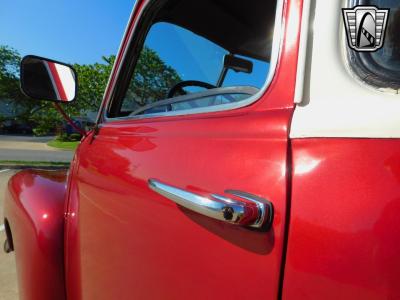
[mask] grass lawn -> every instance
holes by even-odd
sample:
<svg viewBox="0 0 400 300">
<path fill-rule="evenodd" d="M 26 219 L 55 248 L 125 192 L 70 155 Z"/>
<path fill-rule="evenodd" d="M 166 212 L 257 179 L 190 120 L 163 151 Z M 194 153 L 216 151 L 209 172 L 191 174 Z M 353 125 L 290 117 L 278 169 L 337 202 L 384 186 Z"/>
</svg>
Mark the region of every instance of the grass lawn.
<svg viewBox="0 0 400 300">
<path fill-rule="evenodd" d="M 69 162 L 56 162 L 36 161 L 24 161 L 4 160 L 0 160 L 0 167 L 5 165 L 10 166 L 23 166 L 42 167 L 64 167 L 68 168 L 70 164 Z"/>
<path fill-rule="evenodd" d="M 48 146 L 64 150 L 75 150 L 77 147 L 79 143 L 79 141 L 66 141 L 52 140 L 47 143 Z"/>
</svg>

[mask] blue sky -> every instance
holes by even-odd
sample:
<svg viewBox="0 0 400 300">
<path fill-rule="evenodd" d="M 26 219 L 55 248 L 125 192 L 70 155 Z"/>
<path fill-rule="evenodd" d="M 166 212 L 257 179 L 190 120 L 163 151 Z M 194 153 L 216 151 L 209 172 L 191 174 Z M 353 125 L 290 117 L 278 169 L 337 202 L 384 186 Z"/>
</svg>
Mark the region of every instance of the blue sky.
<svg viewBox="0 0 400 300">
<path fill-rule="evenodd" d="M 7 45 L 13 47 L 22 55 L 33 54 L 69 63 L 90 64 L 96 62 L 100 62 L 103 55 L 116 54 L 135 0 L 2 0 L 0 12 L 0 45 Z M 156 51 L 165 62 L 176 69 L 183 79 L 202 80 L 215 84 L 221 68 L 222 58 L 225 51 L 215 45 L 203 42 L 198 38 L 194 38 L 192 34 L 174 30 L 170 27 L 154 30 L 147 41 L 148 45 Z M 268 68 L 268 64 L 255 63 L 253 75 L 229 73 L 225 83 L 229 85 L 254 85 L 259 87 L 263 85 Z"/>
<path fill-rule="evenodd" d="M 102 55 L 116 54 L 121 39 L 135 1 L 131 0 L 43 0 L 36 1 L 30 0 L 2 0 L 0 11 L 0 45 L 8 45 L 19 51 L 21 55 L 33 54 L 51 58 L 65 62 L 74 63 L 91 63 L 100 61 Z"/>
</svg>

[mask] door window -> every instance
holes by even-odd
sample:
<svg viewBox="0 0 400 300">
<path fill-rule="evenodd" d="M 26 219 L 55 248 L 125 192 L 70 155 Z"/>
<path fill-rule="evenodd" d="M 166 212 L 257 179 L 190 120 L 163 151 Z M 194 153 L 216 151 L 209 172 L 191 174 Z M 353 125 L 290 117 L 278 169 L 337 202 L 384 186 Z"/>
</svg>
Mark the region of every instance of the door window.
<svg viewBox="0 0 400 300">
<path fill-rule="evenodd" d="M 271 56 L 276 3 L 271 1 L 261 5 L 260 12 L 227 1 L 224 6 L 220 6 L 217 0 L 194 4 L 183 1 L 166 1 L 153 16 L 142 44 L 136 46 L 141 48 L 134 66 L 124 92 L 119 100 L 114 101 L 108 117 L 127 117 L 175 112 L 200 111 L 204 108 L 225 106 L 236 103 L 241 103 L 255 96 L 264 86 L 271 71 Z M 135 56 L 128 59 L 134 60 Z"/>
</svg>

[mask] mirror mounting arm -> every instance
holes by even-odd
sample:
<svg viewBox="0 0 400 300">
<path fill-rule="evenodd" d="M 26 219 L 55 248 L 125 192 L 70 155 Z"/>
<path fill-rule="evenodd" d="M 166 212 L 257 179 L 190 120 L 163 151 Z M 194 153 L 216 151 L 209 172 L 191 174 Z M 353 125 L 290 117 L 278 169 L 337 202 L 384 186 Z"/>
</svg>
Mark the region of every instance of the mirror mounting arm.
<svg viewBox="0 0 400 300">
<path fill-rule="evenodd" d="M 59 104 L 60 103 L 53 103 L 54 106 L 68 123 L 84 137 L 85 137 L 87 136 L 87 132 L 82 128 L 81 128 L 74 123 L 72 119 L 68 116 L 64 110 Z"/>
</svg>

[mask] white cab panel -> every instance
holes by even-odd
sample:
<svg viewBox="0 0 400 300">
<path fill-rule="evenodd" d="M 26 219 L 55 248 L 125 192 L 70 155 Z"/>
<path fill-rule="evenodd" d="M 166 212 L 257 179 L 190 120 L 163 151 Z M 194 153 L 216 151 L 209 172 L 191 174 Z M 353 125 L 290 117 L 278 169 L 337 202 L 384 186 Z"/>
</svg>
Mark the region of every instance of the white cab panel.
<svg viewBox="0 0 400 300">
<path fill-rule="evenodd" d="M 347 46 L 345 39 L 341 8 L 345 7 L 346 1 L 333 0 L 329 1 L 315 0 L 315 20 L 312 25 L 313 33 L 309 40 L 312 44 L 312 55 L 307 55 L 306 72 L 304 77 L 299 79 L 303 81 L 303 90 L 300 103 L 296 107 L 290 133 L 291 138 L 326 137 L 392 138 L 400 138 L 400 96 L 393 91 L 379 91 L 365 85 L 352 75 L 351 68 L 347 66 L 345 51 Z"/>
</svg>

